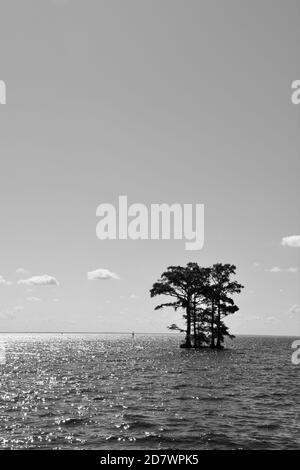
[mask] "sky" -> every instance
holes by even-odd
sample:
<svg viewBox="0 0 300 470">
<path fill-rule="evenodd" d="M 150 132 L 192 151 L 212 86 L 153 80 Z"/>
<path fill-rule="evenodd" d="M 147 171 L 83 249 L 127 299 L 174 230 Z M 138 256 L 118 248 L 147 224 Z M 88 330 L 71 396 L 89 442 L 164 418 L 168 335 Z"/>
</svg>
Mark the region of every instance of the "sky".
<svg viewBox="0 0 300 470">
<path fill-rule="evenodd" d="M 168 324 L 180 321 L 180 313 L 153 310 L 159 299 L 150 299 L 149 290 L 167 266 L 195 261 L 204 266 L 220 261 L 237 265 L 237 278 L 246 287 L 236 300 L 241 310 L 226 321 L 234 334 L 300 335 L 299 247 L 282 242 L 283 237 L 300 236 L 299 195 L 300 107 L 291 103 L 291 83 L 300 78 L 299 44 L 300 40 L 300 5 L 298 1 L 246 0 L 109 0 L 0 0 L 0 79 L 7 84 L 7 103 L 0 106 L 0 331 L 109 331 L 166 332 Z M 186 251 L 181 240 L 99 240 L 96 236 L 96 209 L 101 202 L 117 205 L 119 195 L 126 195 L 130 204 L 178 203 L 205 204 L 205 240 L 203 250 Z M 107 269 L 105 279 L 93 279 L 87 274 L 99 269 Z"/>
</svg>

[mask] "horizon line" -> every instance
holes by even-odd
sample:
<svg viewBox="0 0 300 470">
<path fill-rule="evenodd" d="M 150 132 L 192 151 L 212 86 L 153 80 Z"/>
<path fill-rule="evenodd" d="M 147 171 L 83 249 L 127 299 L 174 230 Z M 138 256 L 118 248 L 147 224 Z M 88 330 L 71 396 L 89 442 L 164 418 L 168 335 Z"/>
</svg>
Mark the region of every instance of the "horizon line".
<svg viewBox="0 0 300 470">
<path fill-rule="evenodd" d="M 120 331 L 122 332 L 114 331 L 94 331 L 96 332 L 90 331 L 0 331 L 0 335 L 3 334 L 72 334 L 76 335 L 85 334 L 108 334 L 106 335 L 113 334 L 118 334 L 131 335 L 132 333 L 142 335 L 178 335 L 182 334 L 178 332 L 141 332 L 131 330 L 133 331 Z M 246 333 L 242 334 L 236 333 L 235 336 L 244 336 L 267 337 L 300 337 L 299 335 L 283 334 L 258 334 Z"/>
</svg>

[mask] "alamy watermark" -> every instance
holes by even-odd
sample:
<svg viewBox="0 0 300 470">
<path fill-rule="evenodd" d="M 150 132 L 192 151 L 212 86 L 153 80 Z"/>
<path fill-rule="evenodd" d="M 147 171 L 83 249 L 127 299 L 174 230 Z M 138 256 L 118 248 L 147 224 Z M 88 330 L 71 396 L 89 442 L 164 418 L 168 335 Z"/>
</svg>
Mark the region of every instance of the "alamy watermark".
<svg viewBox="0 0 300 470">
<path fill-rule="evenodd" d="M 159 204 L 150 204 L 149 209 L 145 204 L 135 203 L 128 205 L 127 196 L 123 195 L 119 197 L 117 209 L 113 204 L 105 203 L 101 204 L 97 207 L 96 216 L 100 218 L 96 228 L 96 234 L 99 240 L 125 240 L 129 239 L 134 240 L 185 240 L 185 250 L 199 250 L 203 248 L 204 242 L 204 204 L 183 204 L 175 203 L 170 205 L 165 203 Z"/>
<path fill-rule="evenodd" d="M 0 80 L 0 104 L 6 104 L 6 83 L 2 80 Z"/>
<path fill-rule="evenodd" d="M 292 103 L 296 105 L 299 105 L 300 103 L 300 80 L 294 80 L 291 85 L 292 90 L 295 90 L 292 92 L 291 99 Z"/>
<path fill-rule="evenodd" d="M 291 360 L 292 364 L 297 365 L 299 365 L 300 363 L 300 340 L 294 340 L 291 346 L 292 349 L 296 349 L 295 350 L 292 355 Z"/>
</svg>

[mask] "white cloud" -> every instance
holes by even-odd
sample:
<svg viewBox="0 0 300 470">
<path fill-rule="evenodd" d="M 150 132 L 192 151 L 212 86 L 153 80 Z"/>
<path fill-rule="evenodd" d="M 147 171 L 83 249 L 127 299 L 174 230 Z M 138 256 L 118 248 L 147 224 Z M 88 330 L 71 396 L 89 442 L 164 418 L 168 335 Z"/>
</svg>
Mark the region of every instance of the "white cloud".
<svg viewBox="0 0 300 470">
<path fill-rule="evenodd" d="M 300 235 L 293 235 L 291 236 L 283 237 L 281 241 L 281 244 L 282 246 L 297 247 L 299 248 L 300 246 Z"/>
<path fill-rule="evenodd" d="M 294 304 L 289 310 L 290 313 L 299 313 L 300 311 L 300 305 L 298 304 Z"/>
<path fill-rule="evenodd" d="M 41 300 L 40 298 L 36 297 L 29 297 L 25 299 L 29 302 L 40 302 Z"/>
<path fill-rule="evenodd" d="M 12 285 L 12 282 L 10 281 L 5 280 L 1 275 L 0 278 L 0 285 L 4 285 L 8 286 Z"/>
<path fill-rule="evenodd" d="M 292 267 L 285 269 L 283 269 L 277 266 L 271 268 L 270 269 L 266 269 L 267 272 L 274 273 L 285 272 L 294 273 L 298 272 L 298 268 L 296 267 Z"/>
<path fill-rule="evenodd" d="M 17 268 L 16 270 L 16 274 L 20 275 L 21 276 L 27 276 L 31 273 L 29 271 L 23 268 Z"/>
<path fill-rule="evenodd" d="M 296 267 L 291 267 L 286 270 L 291 273 L 295 273 L 298 272 L 299 269 Z"/>
<path fill-rule="evenodd" d="M 54 297 L 53 302 L 57 303 L 61 301 L 60 300 L 59 298 L 55 298 Z"/>
<path fill-rule="evenodd" d="M 132 300 L 138 299 L 138 296 L 133 293 L 133 294 L 130 295 L 130 299 L 134 299 Z"/>
<path fill-rule="evenodd" d="M 267 270 L 269 272 L 274 273 L 278 273 L 282 271 L 281 268 L 280 268 L 276 266 L 274 267 L 273 267 Z"/>
<path fill-rule="evenodd" d="M 26 279 L 22 279 L 18 281 L 19 286 L 20 285 L 31 286 L 40 286 L 53 285 L 57 285 L 58 287 L 59 283 L 55 277 L 44 274 L 45 275 L 34 276 L 30 278 Z"/>
<path fill-rule="evenodd" d="M 107 280 L 112 279 L 116 280 L 120 279 L 118 275 L 108 270 L 103 268 L 100 268 L 93 271 L 88 272 L 87 275 L 87 279 L 90 280 Z"/>
<path fill-rule="evenodd" d="M 254 262 L 252 266 L 255 268 L 258 268 L 260 265 L 260 263 L 258 262 Z"/>
</svg>

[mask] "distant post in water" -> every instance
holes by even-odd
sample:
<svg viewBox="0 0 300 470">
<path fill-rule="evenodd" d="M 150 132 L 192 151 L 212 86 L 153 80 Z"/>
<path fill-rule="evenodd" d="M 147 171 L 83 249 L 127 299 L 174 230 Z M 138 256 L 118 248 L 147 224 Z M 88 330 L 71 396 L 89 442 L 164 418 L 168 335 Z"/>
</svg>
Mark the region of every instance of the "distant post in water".
<svg viewBox="0 0 300 470">
<path fill-rule="evenodd" d="M 0 104 L 6 104 L 6 85 L 4 81 L 2 80 L 0 80 Z"/>
</svg>

